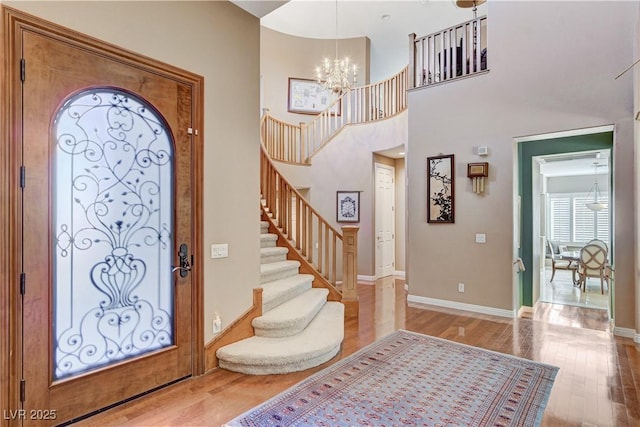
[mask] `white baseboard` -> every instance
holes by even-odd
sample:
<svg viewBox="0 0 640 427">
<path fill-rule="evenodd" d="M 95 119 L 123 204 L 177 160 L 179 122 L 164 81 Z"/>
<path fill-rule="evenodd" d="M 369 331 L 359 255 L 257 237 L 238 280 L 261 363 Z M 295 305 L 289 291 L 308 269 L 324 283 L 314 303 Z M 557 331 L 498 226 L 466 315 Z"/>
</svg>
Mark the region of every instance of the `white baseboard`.
<svg viewBox="0 0 640 427">
<path fill-rule="evenodd" d="M 511 318 L 515 318 L 516 312 L 512 310 L 508 310 L 470 304 L 451 301 L 418 296 L 412 295 L 408 295 L 407 299 L 409 304 L 413 304 L 419 308 L 425 308 L 421 306 L 428 305 L 449 308 L 496 316 Z"/>
<path fill-rule="evenodd" d="M 377 276 L 361 275 L 357 275 L 357 280 L 360 282 L 367 283 L 367 284 L 375 282 L 378 278 Z M 394 271 L 393 277 L 400 279 L 405 279 L 407 274 L 403 271 Z"/>
<path fill-rule="evenodd" d="M 367 284 L 372 284 L 375 282 L 376 278 L 375 276 L 361 275 L 357 275 L 357 279 L 359 283 L 360 282 Z"/>
<path fill-rule="evenodd" d="M 640 335 L 636 333 L 636 331 L 630 328 L 614 327 L 613 331 L 613 335 L 621 337 L 630 338 L 634 340 L 634 342 L 639 343 L 640 341 Z"/>
</svg>

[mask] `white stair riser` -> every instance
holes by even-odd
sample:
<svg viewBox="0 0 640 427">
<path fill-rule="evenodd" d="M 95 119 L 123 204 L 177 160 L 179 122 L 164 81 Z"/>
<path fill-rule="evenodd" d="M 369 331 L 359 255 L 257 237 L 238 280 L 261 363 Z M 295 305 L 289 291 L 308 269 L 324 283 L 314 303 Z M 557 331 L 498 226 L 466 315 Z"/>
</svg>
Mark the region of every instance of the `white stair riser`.
<svg viewBox="0 0 640 427">
<path fill-rule="evenodd" d="M 273 254 L 275 255 L 271 255 L 261 256 L 261 263 L 264 264 L 273 263 L 277 262 L 284 261 L 288 258 L 286 254 Z"/>
<path fill-rule="evenodd" d="M 249 365 L 238 363 L 228 362 L 219 358 L 219 366 L 224 369 L 249 375 L 264 375 L 283 374 L 301 371 L 318 366 L 330 360 L 340 351 L 341 345 L 339 344 L 329 351 L 325 353 L 310 359 L 283 364 L 273 364 Z"/>
<path fill-rule="evenodd" d="M 261 264 L 275 263 L 276 262 L 284 261 L 287 259 L 288 249 L 286 248 L 275 246 L 276 247 L 261 248 Z"/>
<path fill-rule="evenodd" d="M 281 305 L 259 317 L 254 319 L 252 323 L 256 336 L 267 337 L 283 337 L 295 335 L 303 331 L 327 302 L 328 290 L 324 289 L 312 289 Z"/>
<path fill-rule="evenodd" d="M 299 268 L 300 267 L 296 266 L 289 267 L 270 272 L 265 272 L 261 273 L 260 284 L 268 283 L 268 282 L 286 278 L 295 275 L 299 273 Z"/>
<path fill-rule="evenodd" d="M 273 235 L 261 235 L 261 248 L 274 247 L 276 247 L 276 244 L 277 238 L 274 238 Z"/>
<path fill-rule="evenodd" d="M 312 288 L 313 277 L 309 275 L 302 275 L 298 274 L 282 281 L 274 281 L 266 283 L 262 285 L 263 291 L 263 313 L 266 313 L 281 304 L 302 294 Z"/>
</svg>

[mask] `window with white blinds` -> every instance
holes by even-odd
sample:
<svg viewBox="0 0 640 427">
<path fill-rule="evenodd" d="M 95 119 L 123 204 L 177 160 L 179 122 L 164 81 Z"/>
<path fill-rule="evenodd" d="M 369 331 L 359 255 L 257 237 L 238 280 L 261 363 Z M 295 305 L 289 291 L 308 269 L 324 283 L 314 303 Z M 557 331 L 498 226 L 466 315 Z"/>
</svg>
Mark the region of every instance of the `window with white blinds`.
<svg viewBox="0 0 640 427">
<path fill-rule="evenodd" d="M 603 193 L 599 201 L 606 203 L 608 207 L 598 212 L 591 211 L 586 207 L 587 193 L 552 193 L 548 195 L 549 199 L 547 216 L 548 220 L 547 236 L 553 241 L 570 242 L 586 242 L 596 238 L 609 243 L 610 230 L 609 226 L 608 195 Z"/>
<path fill-rule="evenodd" d="M 547 215 L 549 222 L 549 226 L 548 235 L 551 241 L 571 241 L 571 201 L 570 197 L 550 197 L 549 206 L 550 211 Z"/>
</svg>

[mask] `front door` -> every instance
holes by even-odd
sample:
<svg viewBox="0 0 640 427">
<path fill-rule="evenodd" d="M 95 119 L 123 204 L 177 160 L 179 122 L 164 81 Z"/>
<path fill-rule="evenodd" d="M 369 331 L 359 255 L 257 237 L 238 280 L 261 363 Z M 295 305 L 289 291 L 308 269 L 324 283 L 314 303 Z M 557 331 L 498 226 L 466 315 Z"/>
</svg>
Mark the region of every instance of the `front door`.
<svg viewBox="0 0 640 427">
<path fill-rule="evenodd" d="M 80 42 L 25 26 L 16 31 L 16 45 L 22 57 L 22 159 L 24 182 L 22 210 L 22 270 L 25 278 L 22 305 L 22 374 L 24 381 L 24 424 L 68 421 L 193 374 L 192 291 L 193 215 L 192 163 L 193 85 L 97 49 L 89 49 Z"/>
</svg>

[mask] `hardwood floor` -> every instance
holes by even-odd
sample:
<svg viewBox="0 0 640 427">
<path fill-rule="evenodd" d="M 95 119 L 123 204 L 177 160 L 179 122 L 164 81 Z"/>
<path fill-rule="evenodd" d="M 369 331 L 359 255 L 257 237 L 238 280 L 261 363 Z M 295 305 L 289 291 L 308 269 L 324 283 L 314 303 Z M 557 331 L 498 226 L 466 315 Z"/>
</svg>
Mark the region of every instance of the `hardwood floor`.
<svg viewBox="0 0 640 427">
<path fill-rule="evenodd" d="M 541 303 L 537 313 L 529 318 L 510 319 L 439 308 L 417 308 L 407 306 L 403 282 L 391 279 L 381 279 L 374 285 L 359 285 L 360 319 L 346 321 L 344 343 L 341 352 L 325 365 L 300 373 L 265 376 L 248 376 L 218 369 L 206 375 L 186 380 L 76 423 L 83 426 L 218 426 L 291 386 L 324 367 L 370 343 L 398 329 L 406 329 L 554 365 L 560 368 L 544 415 L 543 426 L 640 426 L 640 406 L 638 398 L 640 367 L 640 348 L 629 339 L 612 337 L 606 321 L 594 319 L 592 313 L 579 310 L 564 310 L 552 304 Z"/>
</svg>

